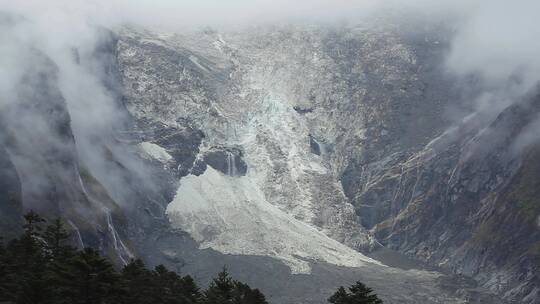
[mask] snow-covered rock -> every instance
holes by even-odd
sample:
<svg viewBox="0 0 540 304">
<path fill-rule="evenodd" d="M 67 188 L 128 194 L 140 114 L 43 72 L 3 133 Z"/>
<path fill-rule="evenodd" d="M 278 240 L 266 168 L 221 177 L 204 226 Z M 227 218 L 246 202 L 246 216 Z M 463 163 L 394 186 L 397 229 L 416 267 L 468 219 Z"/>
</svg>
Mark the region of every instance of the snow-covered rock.
<svg viewBox="0 0 540 304">
<path fill-rule="evenodd" d="M 167 212 L 173 228 L 179 228 L 189 233 L 199 243 L 201 248 L 211 248 L 227 254 L 271 256 L 281 260 L 290 267 L 293 273 L 310 273 L 309 261 L 321 261 L 340 266 L 361 267 L 369 263 L 381 265 L 378 261 L 371 259 L 345 245 L 334 240 L 312 226 L 295 218 L 267 201 L 263 192 L 249 175 L 241 177 L 228 176 L 209 167 L 204 174 L 197 176 L 190 175 L 182 179 L 181 184 L 174 199 L 168 207 Z"/>
</svg>

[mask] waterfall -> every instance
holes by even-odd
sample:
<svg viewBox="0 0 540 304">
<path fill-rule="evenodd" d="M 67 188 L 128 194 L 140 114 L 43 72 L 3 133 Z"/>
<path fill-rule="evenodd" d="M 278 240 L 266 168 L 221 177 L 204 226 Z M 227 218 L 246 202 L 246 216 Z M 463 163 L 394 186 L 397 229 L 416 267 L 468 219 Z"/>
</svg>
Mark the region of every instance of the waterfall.
<svg viewBox="0 0 540 304">
<path fill-rule="evenodd" d="M 90 199 L 90 197 L 87 191 L 83 181 L 81 177 L 80 171 L 78 166 L 75 166 L 75 170 L 77 174 L 79 184 L 83 193 L 87 199 Z"/>
<path fill-rule="evenodd" d="M 235 176 L 237 175 L 236 168 L 235 157 L 234 153 L 227 151 L 227 175 L 230 176 Z"/>
<path fill-rule="evenodd" d="M 113 245 L 116 252 L 118 256 L 124 265 L 127 265 L 126 256 L 129 259 L 133 258 L 134 256 L 121 239 L 115 228 L 113 223 L 110 209 L 106 207 L 102 208 L 106 214 L 108 229 L 112 237 L 113 241 Z"/>
<path fill-rule="evenodd" d="M 119 258 L 125 266 L 127 262 L 135 256 L 131 252 L 123 242 L 115 228 L 113 223 L 110 209 L 106 207 L 103 207 L 103 211 L 105 212 L 107 221 L 108 230 L 112 238 L 114 248 Z M 83 193 L 87 199 L 91 202 L 96 204 L 101 205 L 101 202 L 96 201 L 91 197 L 87 191 L 83 181 L 78 167 L 75 167 L 78 176 L 78 180 L 81 187 Z M 70 221 L 69 220 L 69 224 L 73 227 L 77 234 L 81 248 L 84 248 L 84 244 L 79 230 L 75 225 L 75 224 Z"/>
<path fill-rule="evenodd" d="M 81 176 L 79 168 L 76 166 L 75 165 L 75 169 L 77 173 L 78 179 L 78 181 L 84 196 L 88 199 L 88 201 L 92 203 L 101 204 L 93 199 L 88 192 L 84 183 Z"/>
<path fill-rule="evenodd" d="M 230 176 L 231 176 L 231 162 L 232 164 L 231 156 L 231 152 L 226 152 L 227 156 L 227 175 Z"/>
<path fill-rule="evenodd" d="M 68 220 L 68 222 L 70 225 L 74 230 L 75 231 L 78 238 L 78 243 L 79 249 L 84 249 L 85 247 L 84 243 L 82 239 L 82 237 L 78 228 L 71 220 Z"/>
</svg>

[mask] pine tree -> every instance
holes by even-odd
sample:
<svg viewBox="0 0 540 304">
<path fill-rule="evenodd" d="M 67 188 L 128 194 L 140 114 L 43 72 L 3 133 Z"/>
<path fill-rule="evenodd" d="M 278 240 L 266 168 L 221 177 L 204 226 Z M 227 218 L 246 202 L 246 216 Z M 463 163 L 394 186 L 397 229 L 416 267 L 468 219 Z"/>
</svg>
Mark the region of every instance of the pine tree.
<svg viewBox="0 0 540 304">
<path fill-rule="evenodd" d="M 65 303 L 80 304 L 100 304 L 107 303 L 113 294 L 118 278 L 111 263 L 101 257 L 97 251 L 91 248 L 86 248 L 82 251 L 76 253 L 66 264 L 62 264 L 56 273 L 57 281 L 62 287 L 60 291 L 61 297 Z"/>
<path fill-rule="evenodd" d="M 188 304 L 197 303 L 201 296 L 201 295 L 197 287 L 192 278 L 188 276 L 183 278 L 176 273 L 168 270 L 165 266 L 160 265 L 155 268 L 154 273 L 155 284 L 159 287 L 159 291 L 161 303 L 170 304 Z"/>
<path fill-rule="evenodd" d="M 349 296 L 347 292 L 343 286 L 341 286 L 328 300 L 329 303 L 336 304 L 344 304 L 348 303 L 348 298 Z"/>
<path fill-rule="evenodd" d="M 43 234 L 43 237 L 49 258 L 53 261 L 63 261 L 73 255 L 74 249 L 73 247 L 69 246 L 68 241 L 70 236 L 61 220 L 58 218 L 52 222 L 52 224 L 48 225 Z"/>
<path fill-rule="evenodd" d="M 28 212 L 28 213 L 24 215 L 25 223 L 23 226 L 25 233 L 25 235 L 34 237 L 39 236 L 40 236 L 41 232 L 43 229 L 41 225 L 47 221 L 32 210 Z"/>
<path fill-rule="evenodd" d="M 235 282 L 235 287 L 233 293 L 233 302 L 236 304 L 269 304 L 266 300 L 264 295 L 257 289 L 252 289 L 246 284 L 236 281 Z"/>
<path fill-rule="evenodd" d="M 267 304 L 265 297 L 258 289 L 252 289 L 246 284 L 233 280 L 230 276 L 226 268 L 224 268 L 212 282 L 204 294 L 204 298 L 203 303 L 208 304 L 219 304 L 223 303 L 240 304 Z"/>
<path fill-rule="evenodd" d="M 8 282 L 6 298 L 19 304 L 35 304 L 46 303 L 50 297 L 50 291 L 46 277 L 46 258 L 44 252 L 44 243 L 41 232 L 43 231 L 42 225 L 46 221 L 31 210 L 29 213 L 25 215 L 24 234 L 18 239 L 12 241 L 8 244 L 6 256 L 7 266 L 6 281 Z"/>
<path fill-rule="evenodd" d="M 7 299 L 2 298 L 7 294 L 8 291 L 9 283 L 7 279 L 8 277 L 8 264 L 6 258 L 6 249 L 3 242 L 3 240 L 0 236 L 0 302 L 7 300 Z"/>
<path fill-rule="evenodd" d="M 362 283 L 357 281 L 354 285 L 349 288 L 351 295 L 352 303 L 373 304 L 379 304 L 383 302 L 376 296 L 378 295 L 373 294 L 373 290 Z"/>
<path fill-rule="evenodd" d="M 334 304 L 382 304 L 383 302 L 374 294 L 372 289 L 360 282 L 357 282 L 349 288 L 349 292 L 346 291 L 345 288 L 341 287 L 328 299 L 328 302 Z"/>
<path fill-rule="evenodd" d="M 133 304 L 158 303 L 162 303 L 161 298 L 162 294 L 157 290 L 158 288 L 152 272 L 146 268 L 142 260 L 138 259 L 132 261 L 124 267 L 121 273 L 122 283 L 125 294 L 124 299 L 125 303 Z"/>
<path fill-rule="evenodd" d="M 25 217 L 24 234 L 19 238 L 11 241 L 5 247 L 0 240 L 0 302 L 23 304 L 192 304 L 268 304 L 261 292 L 231 278 L 226 269 L 218 274 L 206 291 L 201 292 L 191 276 L 183 277 L 161 265 L 151 270 L 147 269 L 141 260 L 133 260 L 118 273 L 110 262 L 100 256 L 99 252 L 90 248 L 79 251 L 69 245 L 69 235 L 59 218 L 43 229 L 45 220 L 35 213 L 30 211 Z"/>
<path fill-rule="evenodd" d="M 218 275 L 210 284 L 207 290 L 205 291 L 203 303 L 208 304 L 219 304 L 232 303 L 233 294 L 234 286 L 234 282 L 230 276 L 226 268 L 223 269 Z"/>
<path fill-rule="evenodd" d="M 70 236 L 60 219 L 55 219 L 51 224 L 47 226 L 43 234 L 43 239 L 45 243 L 44 249 L 47 261 L 46 279 L 48 283 L 52 297 L 50 303 L 58 304 L 63 303 L 69 303 L 66 298 L 66 293 L 65 278 L 65 274 L 71 271 L 70 267 L 73 259 L 76 253 L 75 249 L 69 245 L 68 241 Z"/>
<path fill-rule="evenodd" d="M 182 278 L 180 282 L 180 289 L 183 293 L 185 297 L 188 301 L 188 303 L 198 303 L 201 301 L 202 295 L 200 291 L 195 282 L 191 276 L 187 275 Z"/>
</svg>

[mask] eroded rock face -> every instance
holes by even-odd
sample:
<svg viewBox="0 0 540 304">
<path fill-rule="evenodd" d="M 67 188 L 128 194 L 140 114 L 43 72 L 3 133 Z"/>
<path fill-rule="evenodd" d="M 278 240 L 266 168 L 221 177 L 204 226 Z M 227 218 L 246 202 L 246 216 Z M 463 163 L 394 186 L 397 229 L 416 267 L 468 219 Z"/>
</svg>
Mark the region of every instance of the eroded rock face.
<svg viewBox="0 0 540 304">
<path fill-rule="evenodd" d="M 125 32 L 119 44 L 119 58 L 127 92 L 127 106 L 135 117 L 142 117 L 173 126 L 178 125 L 178 121 L 188 121 L 195 129 L 202 130 L 205 136 L 192 171 L 195 176 L 205 175 L 206 165 L 229 176 L 246 176 L 263 197 L 262 201 L 290 217 L 308 225 L 330 237 L 358 249 L 372 247 L 373 243 L 370 237 L 359 224 L 355 211 L 348 203 L 329 163 L 325 158 L 330 156 L 332 143 L 320 144 L 318 153 L 312 153 L 311 130 L 308 113 L 298 113 L 295 106 L 302 96 L 294 97 L 295 86 L 302 86 L 300 82 L 292 79 L 293 75 L 311 67 L 299 58 L 278 58 L 291 55 L 290 50 L 270 55 L 271 50 L 247 45 L 248 41 L 258 41 L 261 46 L 270 42 L 265 39 L 280 42 L 282 37 L 271 37 L 271 32 L 259 37 L 255 34 L 234 35 L 229 38 L 215 33 L 207 33 L 196 38 L 177 36 L 160 38 L 156 36 L 137 32 Z M 238 191 L 238 197 L 229 199 L 241 201 L 252 194 L 241 192 L 254 190 L 249 187 Z M 273 75 L 270 69 L 275 63 L 279 72 L 291 78 L 287 84 L 279 75 Z M 282 47 L 292 47 L 295 41 L 289 41 Z M 295 32 L 291 30 L 290 39 L 297 39 Z M 316 32 L 306 32 L 306 35 L 316 36 Z M 295 66 L 290 70 L 287 59 Z M 252 59 L 254 55 L 261 57 L 256 60 Z"/>
<path fill-rule="evenodd" d="M 29 129 L 24 117 L 4 128 L 3 143 L 9 156 L 1 154 L 2 175 L 12 180 L 0 189 L 16 192 L 19 178 L 23 206 L 47 197 L 44 207 L 65 216 L 76 233 L 79 246 L 89 245 L 113 252 L 119 264 L 136 253 L 152 265 L 162 263 L 207 282 L 226 263 L 233 274 L 268 293 L 276 303 L 323 303 L 338 285 L 347 285 L 359 279 L 374 287 L 387 303 L 500 303 L 498 297 L 482 288 L 487 287 L 507 298 L 538 303 L 538 218 L 536 173 L 538 153 L 533 147 L 515 155 L 510 148 L 513 139 L 538 113 L 537 99 L 531 99 L 484 124 L 472 118 L 452 129 L 442 112 L 449 103 L 460 102 L 452 81 L 438 69 L 449 34 L 442 28 L 380 22 L 350 26 L 290 26 L 261 28 L 225 33 L 210 31 L 173 35 L 126 28 L 105 38 L 95 54 L 104 66 L 103 85 L 125 115 L 114 133 L 91 138 L 92 150 L 86 150 L 72 130 L 70 114 L 56 80 L 54 62 L 43 65 L 48 71 L 35 70 L 29 81 L 42 95 L 20 91 L 32 113 L 18 107 L 2 109 L 2 116 L 20 112 L 40 118 L 58 139 L 39 145 L 41 152 L 34 154 L 30 144 L 51 138 Z M 389 266 L 366 256 L 382 244 L 418 260 L 453 271 L 458 278 L 426 269 L 391 252 Z M 46 190 L 24 187 L 44 176 Z"/>
<path fill-rule="evenodd" d="M 121 211 L 102 186 L 92 175 L 81 161 L 73 130 L 72 116 L 61 83 L 60 68 L 57 62 L 41 50 L 32 46 L 30 40 L 16 40 L 8 34 L 18 30 L 17 26 L 26 20 L 13 18 L 12 22 L 4 23 L 0 22 L 2 32 L 8 33 L 3 41 L 18 52 L 16 58 L 12 58 L 14 66 L 3 66 L 8 72 L 19 73 L 9 80 L 14 82 L 5 89 L 0 110 L 0 176 L 1 206 L 0 211 L 2 234 L 14 238 L 20 230 L 23 213 L 32 210 L 49 219 L 60 217 L 65 220 L 66 227 L 72 234 L 73 244 L 80 247 L 89 246 L 97 248 L 110 256 L 114 262 L 123 263 L 134 256 L 121 239 L 125 239 L 124 231 L 120 224 L 122 220 Z M 97 56 L 101 53 L 107 54 L 109 58 L 116 58 L 110 47 L 109 49 L 90 51 L 91 56 Z M 80 59 L 73 51 L 73 64 L 81 64 Z"/>
<path fill-rule="evenodd" d="M 247 169 L 247 164 L 243 161 L 242 156 L 242 151 L 235 149 L 224 150 L 218 149 L 212 149 L 203 155 L 203 159 L 206 164 L 228 176 L 242 176 L 246 175 Z"/>
<path fill-rule="evenodd" d="M 361 211 L 368 207 L 378 211 L 366 225 L 374 225 L 372 230 L 380 241 L 395 249 L 425 261 L 459 273 L 474 277 L 482 284 L 510 300 L 536 304 L 538 300 L 538 244 L 540 233 L 535 221 L 539 208 L 533 201 L 536 196 L 534 169 L 537 163 L 538 151 L 534 146 L 524 150 L 515 150 L 516 138 L 537 118 L 539 97 L 532 97 L 516 105 L 512 106 L 499 115 L 490 125 L 480 131 L 469 121 L 435 139 L 421 151 L 404 157 L 399 154 L 389 160 L 370 164 L 364 168 L 370 180 L 360 182 L 353 196 Z"/>
<path fill-rule="evenodd" d="M 180 139 L 173 144 L 191 157 L 183 165 L 176 193 L 165 208 L 167 223 L 147 235 L 153 242 L 141 241 L 140 253 L 150 260 L 180 266 L 191 263 L 207 269 L 216 263 L 209 256 L 229 256 L 230 270 L 286 302 L 295 302 L 288 289 L 275 290 L 250 275 L 240 261 L 271 258 L 272 263 L 257 266 L 258 272 L 267 273 L 271 264 L 277 263 L 273 276 L 292 284 L 300 273 L 318 282 L 317 299 L 301 299 L 311 303 L 322 302 L 329 283 L 319 276 L 318 267 L 357 269 L 366 275 L 365 280 L 376 284 L 388 276 L 418 282 L 441 275 L 420 270 L 410 271 L 379 265 L 362 254 L 380 246 L 368 230 L 399 212 L 398 206 L 363 203 L 357 192 L 379 184 L 380 195 L 389 195 L 365 166 L 372 166 L 384 176 L 389 166 L 398 164 L 420 150 L 448 126 L 442 112 L 446 104 L 456 100 L 450 82 L 433 63 L 440 61 L 446 41 L 431 31 L 419 32 L 417 36 L 401 36 L 395 24 L 379 28 L 368 24 L 356 27 L 298 27 L 264 28 L 234 33 L 205 32 L 179 35 L 168 35 L 124 28 L 119 34 L 118 61 L 125 92 L 126 107 L 136 121 L 144 121 L 164 129 L 187 129 L 204 134 L 195 141 Z M 442 276 L 420 294 L 405 292 L 401 297 L 379 284 L 380 292 L 389 303 L 441 302 L 458 303 L 468 297 L 472 303 L 486 299 L 496 304 L 497 297 L 468 289 L 472 284 Z M 157 131 L 142 152 L 169 172 L 174 172 L 172 146 L 163 144 Z M 415 119 L 416 113 L 422 113 L 422 119 Z M 396 290 L 404 286 L 397 282 Z"/>
</svg>

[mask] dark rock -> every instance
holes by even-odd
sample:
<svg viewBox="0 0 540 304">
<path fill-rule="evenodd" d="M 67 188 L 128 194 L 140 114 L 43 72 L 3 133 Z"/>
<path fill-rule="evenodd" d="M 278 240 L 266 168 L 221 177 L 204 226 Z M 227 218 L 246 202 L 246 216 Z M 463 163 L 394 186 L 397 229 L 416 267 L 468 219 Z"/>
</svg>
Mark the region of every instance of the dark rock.
<svg viewBox="0 0 540 304">
<path fill-rule="evenodd" d="M 453 131 L 460 136 L 447 135 L 431 145 L 425 150 L 401 160 L 396 156 L 390 161 L 381 161 L 363 165 L 360 169 L 349 171 L 353 177 L 345 176 L 347 192 L 359 210 L 364 225 L 373 229 L 378 239 L 389 247 L 433 265 L 442 265 L 446 270 L 476 278 L 480 284 L 491 285 L 489 273 L 504 271 L 504 282 L 497 285 L 497 291 L 506 293 L 506 300 L 518 302 L 525 298 L 527 303 L 534 303 L 540 280 L 532 274 L 540 271 L 537 261 L 540 254 L 540 232 L 536 219 L 540 214 L 538 175 L 540 151 L 536 143 L 521 152 L 515 152 L 514 140 L 535 120 L 540 110 L 540 97 L 533 97 L 505 110 L 486 128 L 478 128 L 465 125 Z M 365 176 L 376 182 L 366 186 Z M 355 178 L 364 188 L 358 187 L 354 190 Z M 466 297 L 480 297 L 473 292 Z M 360 171 L 361 175 L 353 176 Z"/>
<path fill-rule="evenodd" d="M 204 174 L 207 168 L 207 164 L 202 160 L 197 160 L 193 166 L 190 173 L 193 175 L 199 176 L 203 174 Z"/>
<path fill-rule="evenodd" d="M 309 136 L 310 144 L 310 148 L 312 153 L 320 156 L 321 154 L 321 149 L 319 143 L 315 140 L 311 134 Z"/>
<path fill-rule="evenodd" d="M 213 168 L 227 175 L 232 176 L 244 176 L 247 172 L 247 165 L 242 158 L 242 154 L 240 150 L 236 149 L 232 149 L 228 150 L 214 150 L 206 153 L 204 157 L 204 162 L 209 165 Z"/>
<path fill-rule="evenodd" d="M 150 121 L 143 121 L 138 124 L 137 129 L 144 130 L 145 134 L 143 136 L 142 141 L 148 141 L 156 144 L 165 149 L 172 156 L 174 161 L 170 165 L 170 169 L 174 172 L 177 177 L 182 177 L 188 175 L 191 171 L 199 151 L 199 147 L 204 137 L 204 133 L 189 126 L 179 126 L 173 127 Z"/>
<path fill-rule="evenodd" d="M 299 114 L 305 114 L 313 112 L 313 108 L 303 108 L 298 106 L 294 106 L 293 109 Z"/>
</svg>

